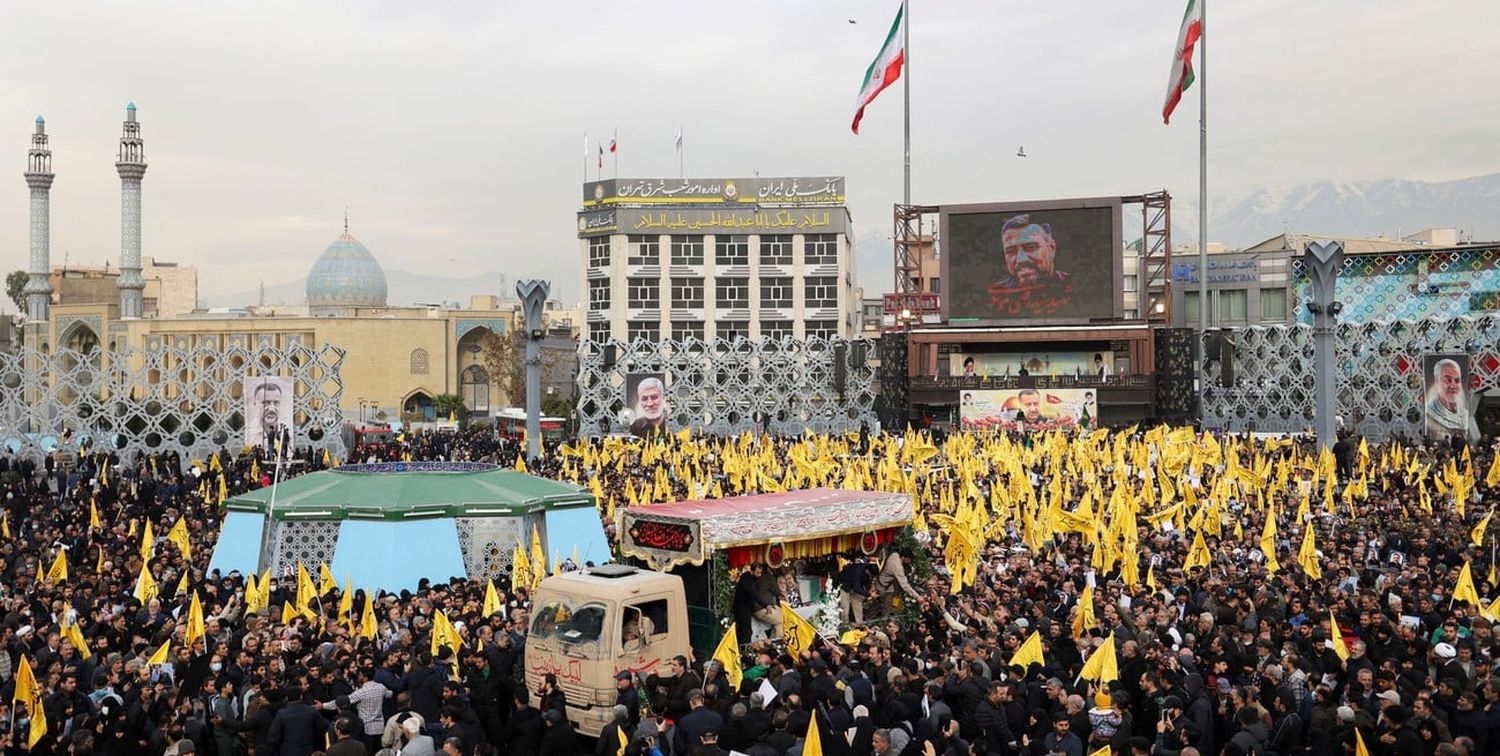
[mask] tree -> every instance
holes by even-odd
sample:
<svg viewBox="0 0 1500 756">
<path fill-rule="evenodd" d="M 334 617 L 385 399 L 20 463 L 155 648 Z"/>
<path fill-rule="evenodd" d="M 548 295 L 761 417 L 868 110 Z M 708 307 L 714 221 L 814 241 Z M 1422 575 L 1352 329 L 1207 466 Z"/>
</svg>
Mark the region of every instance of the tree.
<svg viewBox="0 0 1500 756">
<path fill-rule="evenodd" d="M 513 329 L 508 333 L 500 335 L 486 328 L 480 338 L 481 360 L 491 382 L 509 406 L 525 409 L 526 404 L 526 349 L 528 336 L 523 329 Z M 544 344 L 540 351 L 541 369 L 544 382 L 560 368 L 572 352 L 555 346 L 549 348 Z"/>
<path fill-rule="evenodd" d="M 14 270 L 7 275 L 5 280 L 7 293 L 10 299 L 14 302 L 21 313 L 25 314 L 27 310 L 24 288 L 30 276 L 25 270 Z"/>
<path fill-rule="evenodd" d="M 451 415 L 461 418 L 467 414 L 467 409 L 461 395 L 444 393 L 433 396 L 433 402 L 435 413 L 439 418 L 444 419 Z"/>
</svg>

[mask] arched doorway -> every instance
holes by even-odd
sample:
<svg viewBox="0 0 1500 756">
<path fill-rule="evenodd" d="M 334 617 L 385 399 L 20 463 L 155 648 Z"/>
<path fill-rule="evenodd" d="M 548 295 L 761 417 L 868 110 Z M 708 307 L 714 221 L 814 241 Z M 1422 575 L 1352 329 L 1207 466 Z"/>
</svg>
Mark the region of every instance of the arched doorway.
<svg viewBox="0 0 1500 756">
<path fill-rule="evenodd" d="M 460 394 L 466 407 L 470 413 L 487 415 L 490 411 L 490 382 L 488 373 L 481 365 L 471 365 L 461 373 Z"/>
<path fill-rule="evenodd" d="M 408 397 L 403 404 L 403 419 L 408 422 L 415 421 L 433 421 L 436 417 L 435 406 L 431 397 L 424 391 L 417 391 Z"/>
</svg>

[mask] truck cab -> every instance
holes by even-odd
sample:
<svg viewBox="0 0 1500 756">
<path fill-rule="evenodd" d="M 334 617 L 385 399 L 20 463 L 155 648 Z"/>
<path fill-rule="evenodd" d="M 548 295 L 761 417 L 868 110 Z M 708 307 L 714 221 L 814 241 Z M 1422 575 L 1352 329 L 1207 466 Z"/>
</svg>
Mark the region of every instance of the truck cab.
<svg viewBox="0 0 1500 756">
<path fill-rule="evenodd" d="M 679 576 L 610 563 L 585 572 L 565 573 L 544 578 L 534 594 L 525 654 L 527 688 L 535 695 L 545 674 L 554 673 L 567 698 L 567 716 L 579 733 L 596 738 L 611 720 L 616 694 L 614 675 L 622 670 L 647 676 L 663 668 L 667 661 L 678 655 L 691 655 L 683 580 Z"/>
</svg>

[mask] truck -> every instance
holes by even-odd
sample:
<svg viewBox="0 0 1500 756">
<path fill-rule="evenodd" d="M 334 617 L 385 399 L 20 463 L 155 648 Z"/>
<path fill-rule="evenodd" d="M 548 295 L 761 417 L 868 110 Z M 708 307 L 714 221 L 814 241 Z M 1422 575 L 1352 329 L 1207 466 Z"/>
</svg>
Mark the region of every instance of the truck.
<svg viewBox="0 0 1500 756">
<path fill-rule="evenodd" d="M 651 675 L 677 655 L 691 656 L 683 578 L 679 576 L 620 564 L 606 564 L 584 572 L 563 573 L 545 578 L 534 593 L 525 656 L 527 688 L 535 694 L 547 674 L 553 674 L 567 698 L 567 717 L 581 734 L 596 738 L 613 719 L 612 708 L 616 700 L 615 675 L 623 670 L 638 676 Z"/>
</svg>

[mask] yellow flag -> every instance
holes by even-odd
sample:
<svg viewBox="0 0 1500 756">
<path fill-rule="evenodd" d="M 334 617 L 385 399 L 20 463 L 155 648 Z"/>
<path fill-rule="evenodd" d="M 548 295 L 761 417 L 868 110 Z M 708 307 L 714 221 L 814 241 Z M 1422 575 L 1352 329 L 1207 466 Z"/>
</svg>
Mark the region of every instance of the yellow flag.
<svg viewBox="0 0 1500 756">
<path fill-rule="evenodd" d="M 97 507 L 94 498 L 91 498 L 90 505 L 90 529 L 102 529 L 102 523 L 99 516 Z"/>
<path fill-rule="evenodd" d="M 141 558 L 145 561 L 150 561 L 154 553 L 155 538 L 152 532 L 152 526 L 149 518 L 145 524 L 140 549 Z"/>
<path fill-rule="evenodd" d="M 294 609 L 291 602 L 284 602 L 281 618 L 282 624 L 290 626 L 294 619 L 300 615 L 300 611 Z"/>
<path fill-rule="evenodd" d="M 1195 568 L 1208 566 L 1211 562 L 1211 556 L 1200 530 L 1195 535 L 1183 568 L 1185 572 Z"/>
<path fill-rule="evenodd" d="M 188 531 L 184 518 L 180 518 L 169 531 L 166 537 L 168 541 L 172 542 L 180 551 L 184 559 L 191 559 L 191 551 Z"/>
<path fill-rule="evenodd" d="M 367 591 L 367 599 L 362 613 L 360 627 L 360 636 L 368 640 L 375 640 L 378 625 L 373 608 L 374 595 L 373 591 Z"/>
<path fill-rule="evenodd" d="M 503 612 L 503 606 L 492 581 L 486 580 L 486 592 L 482 612 L 483 616 L 488 617 L 497 612 Z"/>
<path fill-rule="evenodd" d="M 531 542 L 529 564 L 533 581 L 532 589 L 547 575 L 547 559 L 540 538 L 538 529 L 534 524 Z"/>
<path fill-rule="evenodd" d="M 1330 628 L 1330 633 L 1333 649 L 1338 657 L 1343 661 L 1347 661 L 1349 657 L 1349 651 L 1341 630 L 1338 625 L 1332 609 L 1329 610 Z"/>
<path fill-rule="evenodd" d="M 1268 509 L 1266 513 L 1266 519 L 1262 534 L 1259 541 L 1259 547 L 1265 558 L 1265 565 L 1268 571 L 1273 574 L 1279 571 L 1281 567 L 1276 557 L 1277 547 L 1276 542 L 1277 532 L 1275 520 L 1276 516 L 1274 511 Z"/>
<path fill-rule="evenodd" d="M 1078 610 L 1073 623 L 1074 638 L 1081 638 L 1086 631 L 1098 625 L 1095 615 L 1094 608 L 1093 586 L 1086 584 L 1078 602 Z"/>
<path fill-rule="evenodd" d="M 1315 543 L 1315 529 L 1312 523 L 1308 522 L 1305 526 L 1304 533 L 1304 538 L 1298 554 L 1298 562 L 1310 578 L 1314 580 L 1320 580 L 1322 576 L 1321 566 Z"/>
<path fill-rule="evenodd" d="M 823 756 L 823 751 L 821 745 L 821 737 L 819 731 L 818 719 L 816 710 L 814 710 L 810 718 L 802 751 L 802 756 Z"/>
<path fill-rule="evenodd" d="M 1145 580 L 1146 585 L 1154 591 L 1160 590 L 1156 579 L 1154 575 L 1154 564 L 1148 566 L 1148 570 Z"/>
<path fill-rule="evenodd" d="M 336 579 L 332 575 L 327 563 L 324 562 L 319 565 L 319 578 L 318 595 L 325 595 L 332 591 L 337 590 L 338 586 Z"/>
<path fill-rule="evenodd" d="M 1370 752 L 1364 742 L 1359 728 L 1355 726 L 1356 741 L 1355 756 L 1370 756 Z"/>
<path fill-rule="evenodd" d="M 512 568 L 512 589 L 523 587 L 529 588 L 533 582 L 527 549 L 519 541 L 514 549 Z"/>
<path fill-rule="evenodd" d="M 340 597 L 337 609 L 339 622 L 350 622 L 353 605 L 354 593 L 352 586 L 352 581 L 346 577 L 346 582 Z"/>
<path fill-rule="evenodd" d="M 1119 670 L 1113 632 L 1100 647 L 1090 656 L 1080 672 L 1080 678 L 1095 681 L 1103 685 L 1119 679 Z"/>
<path fill-rule="evenodd" d="M 56 556 L 46 575 L 46 579 L 55 583 L 59 583 L 68 580 L 68 566 L 65 549 L 59 548 Z"/>
<path fill-rule="evenodd" d="M 619 746 L 616 753 L 616 756 L 624 756 L 629 744 L 629 740 L 626 734 L 626 727 L 619 727 L 617 730 L 617 734 L 619 741 Z"/>
<path fill-rule="evenodd" d="M 304 564 L 299 561 L 298 568 L 297 605 L 299 609 L 309 607 L 314 597 L 318 595 L 317 589 L 310 576 Z"/>
<path fill-rule="evenodd" d="M 1493 508 L 1475 527 L 1471 532 L 1471 540 L 1474 546 L 1482 546 L 1483 544 L 1485 535 L 1491 521 L 1493 514 Z"/>
<path fill-rule="evenodd" d="M 1472 607 L 1477 609 L 1483 607 L 1473 581 L 1470 562 L 1466 561 L 1454 588 L 1452 592 L 1452 601 L 1466 600 Z"/>
<path fill-rule="evenodd" d="M 158 666 L 167 663 L 168 659 L 168 654 L 171 641 L 168 639 L 147 659 L 147 666 Z"/>
<path fill-rule="evenodd" d="M 730 691 L 734 692 L 739 690 L 743 677 L 743 671 L 736 629 L 731 625 L 725 632 L 712 657 L 716 661 L 721 664 L 731 685 Z"/>
<path fill-rule="evenodd" d="M 0 536 L 8 540 L 12 537 L 8 521 L 8 511 L 0 513 Z"/>
<path fill-rule="evenodd" d="M 187 570 L 184 570 L 173 594 L 174 600 L 184 594 L 189 589 L 189 574 Z"/>
<path fill-rule="evenodd" d="M 1088 756 L 1111 756 L 1112 751 L 1110 745 L 1106 745 L 1089 754 Z M 1368 754 L 1364 754 L 1363 756 L 1368 756 Z"/>
<path fill-rule="evenodd" d="M 189 609 L 185 632 L 184 644 L 191 649 L 197 640 L 204 637 L 206 633 L 202 606 L 198 594 L 194 591 Z"/>
<path fill-rule="evenodd" d="M 92 655 L 85 638 L 77 623 L 65 622 L 61 629 L 61 634 L 70 641 L 82 660 L 88 660 Z"/>
<path fill-rule="evenodd" d="M 857 648 L 864 638 L 868 635 L 868 631 L 856 628 L 851 628 L 843 633 L 839 639 L 839 644 L 852 648 Z"/>
<path fill-rule="evenodd" d="M 248 574 L 244 591 L 245 612 L 248 614 L 256 613 L 260 608 L 259 589 L 257 583 L 257 575 L 252 572 Z"/>
<path fill-rule="evenodd" d="M 1017 650 L 1008 662 L 1009 666 L 1017 666 L 1028 670 L 1031 664 L 1035 664 L 1045 666 L 1042 643 L 1038 631 L 1033 631 Z"/>
<path fill-rule="evenodd" d="M 24 702 L 30 717 L 28 740 L 28 748 L 33 748 L 46 735 L 49 726 L 45 714 L 43 689 L 37 682 L 27 657 L 23 655 L 16 679 L 16 688 L 12 700 Z"/>
<path fill-rule="evenodd" d="M 802 652 L 810 648 L 816 636 L 816 629 L 799 615 L 786 602 L 781 603 L 783 637 L 789 654 L 800 663 L 800 657 Z"/>
<path fill-rule="evenodd" d="M 159 593 L 159 589 L 157 583 L 151 573 L 148 565 L 143 565 L 139 575 L 135 593 L 136 598 L 143 604 L 147 603 L 152 599 L 157 597 Z"/>
</svg>

